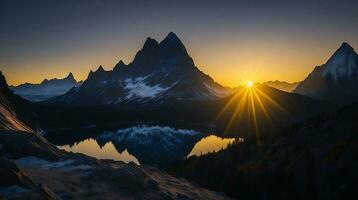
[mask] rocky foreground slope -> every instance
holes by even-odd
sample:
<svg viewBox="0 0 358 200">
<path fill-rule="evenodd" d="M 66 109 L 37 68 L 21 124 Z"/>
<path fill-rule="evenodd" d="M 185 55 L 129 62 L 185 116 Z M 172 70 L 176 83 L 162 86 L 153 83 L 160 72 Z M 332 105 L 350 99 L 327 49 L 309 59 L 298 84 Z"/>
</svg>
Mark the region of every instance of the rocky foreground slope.
<svg viewBox="0 0 358 200">
<path fill-rule="evenodd" d="M 176 179 L 169 175 L 154 168 L 135 165 L 134 163 L 126 164 L 121 162 L 106 160 L 99 160 L 79 154 L 68 153 L 60 150 L 48 142 L 36 133 L 8 131 L 1 131 L 0 134 L 0 196 L 10 199 L 124 199 L 228 199 L 224 195 L 213 192 L 199 187 L 182 179 Z"/>
<path fill-rule="evenodd" d="M 165 173 L 153 168 L 120 162 L 105 160 L 99 160 L 79 154 L 68 153 L 59 149 L 50 143 L 39 134 L 35 132 L 30 128 L 32 120 L 22 121 L 27 116 L 31 116 L 27 112 L 27 108 L 28 102 L 13 94 L 8 88 L 4 76 L 0 75 L 0 177 L 0 199 L 45 199 L 49 200 L 60 199 L 214 199 L 228 199 L 225 195 L 219 194 L 199 187 L 182 179 L 177 179 Z"/>
</svg>

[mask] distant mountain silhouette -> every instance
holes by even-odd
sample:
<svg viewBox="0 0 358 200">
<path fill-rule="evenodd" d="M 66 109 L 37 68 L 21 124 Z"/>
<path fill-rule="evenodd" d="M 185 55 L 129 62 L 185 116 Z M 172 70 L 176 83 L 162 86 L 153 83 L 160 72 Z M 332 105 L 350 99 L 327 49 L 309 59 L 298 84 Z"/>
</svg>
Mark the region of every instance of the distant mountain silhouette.
<svg viewBox="0 0 358 200">
<path fill-rule="evenodd" d="M 358 101 L 358 55 L 350 45 L 344 42 L 339 49 L 334 53 L 324 65 L 318 66 L 309 74 L 307 78 L 298 85 L 294 92 L 297 93 L 309 96 L 313 98 L 325 100 L 339 104 L 350 104 Z"/>
<path fill-rule="evenodd" d="M 292 92 L 297 86 L 300 82 L 296 82 L 290 83 L 289 82 L 274 80 L 276 81 L 268 81 L 261 84 L 271 87 L 287 92 Z"/>
<path fill-rule="evenodd" d="M 73 74 L 69 72 L 68 76 L 62 79 L 58 79 L 56 78 L 48 80 L 49 79 L 45 79 L 39 84 L 26 83 L 17 86 L 13 86 L 9 87 L 14 91 L 14 93 L 19 95 L 28 100 L 33 101 L 42 101 L 52 97 L 64 94 L 72 88 L 81 85 L 82 82 L 77 82 L 74 78 Z"/>
<path fill-rule="evenodd" d="M 142 48 L 136 55 L 133 61 L 127 65 L 123 61 L 119 61 L 111 71 L 105 71 L 101 65 L 95 72 L 91 71 L 81 87 L 72 89 L 67 93 L 58 97 L 52 98 L 49 102 L 63 102 L 71 104 L 84 105 L 108 105 L 126 103 L 133 103 L 137 104 L 152 103 L 158 104 L 169 103 L 176 104 L 174 102 L 211 100 L 227 96 L 232 93 L 232 89 L 224 87 L 217 83 L 209 76 L 205 74 L 197 68 L 182 42 L 175 34 L 171 32 L 167 35 L 165 39 L 159 43 L 155 40 L 151 38 L 147 38 Z"/>
<path fill-rule="evenodd" d="M 154 102 L 139 104 L 128 104 L 84 105 L 70 105 L 60 102 L 57 103 L 43 104 L 39 107 L 38 112 L 42 126 L 46 129 L 77 128 L 93 126 L 94 124 L 98 128 L 115 128 L 124 124 L 130 125 L 143 124 L 148 123 L 152 125 L 186 125 L 194 124 L 204 129 L 215 130 L 217 134 L 237 136 L 246 136 L 255 137 L 255 131 L 262 132 L 262 130 L 275 130 L 311 117 L 318 114 L 336 108 L 330 104 L 301 95 L 284 92 L 264 85 L 255 84 L 251 90 L 246 87 L 239 87 L 235 93 L 223 98 L 213 99 L 205 101 L 184 101 L 171 104 L 167 103 Z"/>
</svg>

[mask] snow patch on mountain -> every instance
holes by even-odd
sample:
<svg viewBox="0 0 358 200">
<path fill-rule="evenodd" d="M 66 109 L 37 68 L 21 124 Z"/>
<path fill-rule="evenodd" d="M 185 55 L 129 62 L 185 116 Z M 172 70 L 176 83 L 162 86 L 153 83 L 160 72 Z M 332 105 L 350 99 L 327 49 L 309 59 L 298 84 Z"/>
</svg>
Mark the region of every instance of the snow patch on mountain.
<svg viewBox="0 0 358 200">
<path fill-rule="evenodd" d="M 325 65 L 324 71 L 323 72 L 324 76 L 330 75 L 334 80 L 341 78 L 356 76 L 358 75 L 358 55 L 357 55 L 352 47 L 345 43 L 343 43 L 341 47 L 337 50 L 327 62 Z"/>
<path fill-rule="evenodd" d="M 41 101 L 46 100 L 52 97 L 62 95 L 69 91 L 71 88 L 75 87 L 79 87 L 82 83 L 82 81 L 77 82 L 74 78 L 72 73 L 70 73 L 66 78 L 60 79 L 55 78 L 50 80 L 46 79 L 45 78 L 42 82 L 38 84 L 26 83 L 16 86 L 11 86 L 10 89 L 14 91 L 14 93 L 30 101 L 38 102 Z"/>
<path fill-rule="evenodd" d="M 189 129 L 177 129 L 167 126 L 148 126 L 145 125 L 141 126 L 135 126 L 124 129 L 120 129 L 115 132 L 114 134 L 120 135 L 125 134 L 130 135 L 128 136 L 143 135 L 147 135 L 145 136 L 153 135 L 159 133 L 166 135 L 173 135 L 177 134 L 184 135 L 195 135 L 200 133 L 196 131 Z M 106 135 L 110 135 L 114 132 L 109 132 L 106 134 L 101 135 L 106 138 Z"/>
<path fill-rule="evenodd" d="M 126 147 L 130 153 L 137 157 L 141 164 L 142 163 L 151 162 L 155 160 L 157 164 L 164 160 L 169 161 L 167 160 L 178 159 L 177 156 L 184 157 L 188 152 L 185 151 L 187 143 L 195 143 L 197 139 L 202 135 L 197 131 L 185 129 L 176 129 L 171 127 L 165 126 L 133 126 L 133 127 L 122 129 L 115 131 L 105 132 L 98 136 L 97 140 L 101 141 L 102 143 L 111 142 L 118 148 L 124 148 L 118 151 L 123 151 Z"/>
<path fill-rule="evenodd" d="M 157 96 L 159 94 L 169 89 L 171 87 L 167 87 L 165 88 L 160 86 L 160 84 L 157 84 L 153 86 L 148 85 L 143 81 L 147 78 L 145 77 L 138 77 L 134 79 L 130 78 L 129 78 L 125 80 L 125 84 L 124 89 L 128 91 L 128 93 L 126 97 L 124 98 L 129 99 L 134 97 L 145 98 L 153 98 Z"/>
<path fill-rule="evenodd" d="M 171 127 L 165 126 L 147 126 L 143 125 L 145 126 L 136 126 L 124 129 L 120 129 L 114 132 L 106 132 L 99 136 L 102 139 L 106 139 L 108 140 L 120 142 L 121 141 L 134 140 L 143 144 L 151 142 L 149 141 L 151 140 L 147 138 L 152 138 L 158 136 L 162 138 L 162 139 L 167 138 L 166 140 L 176 140 L 180 137 L 187 136 L 193 136 L 198 134 L 200 133 L 194 130 L 182 129 L 176 129 Z"/>
</svg>

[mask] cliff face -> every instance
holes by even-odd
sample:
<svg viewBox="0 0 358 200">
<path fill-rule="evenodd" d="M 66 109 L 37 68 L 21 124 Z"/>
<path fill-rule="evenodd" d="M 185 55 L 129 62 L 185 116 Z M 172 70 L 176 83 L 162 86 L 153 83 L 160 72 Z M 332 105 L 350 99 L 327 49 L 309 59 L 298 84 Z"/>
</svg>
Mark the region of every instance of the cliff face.
<svg viewBox="0 0 358 200">
<path fill-rule="evenodd" d="M 0 71 L 0 129 L 7 130 L 12 130 L 31 131 L 34 129 L 30 127 L 35 127 L 35 124 L 32 124 L 35 118 L 31 112 L 29 106 L 30 108 L 30 103 L 18 96 L 13 94 L 11 90 L 10 90 L 8 86 L 5 78 Z"/>
</svg>

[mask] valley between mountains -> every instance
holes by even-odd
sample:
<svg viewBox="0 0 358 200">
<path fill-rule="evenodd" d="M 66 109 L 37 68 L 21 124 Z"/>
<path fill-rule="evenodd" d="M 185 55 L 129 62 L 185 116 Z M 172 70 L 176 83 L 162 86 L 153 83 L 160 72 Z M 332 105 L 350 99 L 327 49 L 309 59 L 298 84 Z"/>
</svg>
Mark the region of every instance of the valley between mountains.
<svg viewBox="0 0 358 200">
<path fill-rule="evenodd" d="M 358 85 L 358 55 L 349 44 L 343 43 L 324 64 L 315 68 L 302 82 L 290 83 L 277 81 L 258 83 L 232 88 L 221 85 L 198 68 L 182 42 L 175 33 L 170 32 L 161 42 L 148 37 L 131 62 L 127 64 L 120 60 L 111 70 L 106 70 L 101 66 L 90 72 L 84 81 L 75 80 L 72 73 L 62 79 L 45 80 L 38 84 L 27 83 L 16 86 L 8 86 L 4 74 L 0 75 L 0 198 L 9 199 L 213 199 L 350 199 L 357 189 L 358 145 L 357 89 Z"/>
</svg>

